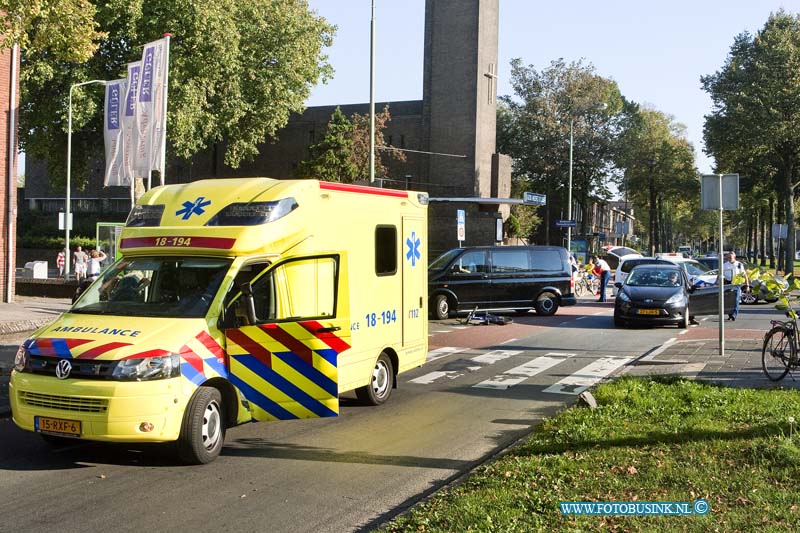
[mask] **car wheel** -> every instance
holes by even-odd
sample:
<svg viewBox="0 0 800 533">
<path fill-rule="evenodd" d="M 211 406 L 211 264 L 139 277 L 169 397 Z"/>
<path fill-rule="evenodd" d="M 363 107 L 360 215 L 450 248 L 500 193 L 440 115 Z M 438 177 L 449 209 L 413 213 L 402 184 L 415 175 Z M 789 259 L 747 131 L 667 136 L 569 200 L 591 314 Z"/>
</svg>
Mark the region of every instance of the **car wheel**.
<svg viewBox="0 0 800 533">
<path fill-rule="evenodd" d="M 758 296 L 754 294 L 751 292 L 742 292 L 741 296 L 740 301 L 743 304 L 755 304 L 758 300 Z"/>
<path fill-rule="evenodd" d="M 550 316 L 555 314 L 559 306 L 558 299 L 556 295 L 550 292 L 544 292 L 539 295 L 534 303 L 534 307 L 537 313 L 542 316 Z"/>
<path fill-rule="evenodd" d="M 627 323 L 622 319 L 620 317 L 616 312 L 614 315 L 614 326 L 618 328 L 624 327 Z"/>
<path fill-rule="evenodd" d="M 436 319 L 443 320 L 449 318 L 450 307 L 448 299 L 445 295 L 437 295 L 434 299 L 433 305 L 432 306 L 433 314 Z"/>
<path fill-rule="evenodd" d="M 684 310 L 683 316 L 682 320 L 678 323 L 678 327 L 682 329 L 685 329 L 689 327 L 690 321 L 689 309 L 688 305 L 687 305 Z"/>
<path fill-rule="evenodd" d="M 185 411 L 178 442 L 178 454 L 183 461 L 189 464 L 205 464 L 214 460 L 219 454 L 223 446 L 225 435 L 225 417 L 222 407 L 221 394 L 216 388 L 201 386 L 195 392 L 189 402 Z"/>
<path fill-rule="evenodd" d="M 373 369 L 370 384 L 366 386 L 356 389 L 357 398 L 364 403 L 375 406 L 383 404 L 389 399 L 394 383 L 394 372 L 391 360 L 385 352 L 382 352 L 378 358 Z"/>
</svg>

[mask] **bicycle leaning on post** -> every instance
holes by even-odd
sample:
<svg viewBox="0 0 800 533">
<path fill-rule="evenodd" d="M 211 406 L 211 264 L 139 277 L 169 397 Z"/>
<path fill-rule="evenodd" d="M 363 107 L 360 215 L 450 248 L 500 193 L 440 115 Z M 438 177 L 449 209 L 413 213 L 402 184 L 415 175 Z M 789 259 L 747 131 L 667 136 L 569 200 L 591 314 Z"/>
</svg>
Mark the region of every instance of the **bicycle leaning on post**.
<svg viewBox="0 0 800 533">
<path fill-rule="evenodd" d="M 797 321 L 798 315 L 789 302 L 789 297 L 792 290 L 800 290 L 800 279 L 795 278 L 791 286 L 783 277 L 776 276 L 768 284 L 771 291 L 779 293 L 779 298 L 776 308 L 784 311 L 789 320 L 783 321 L 771 320 L 771 328 L 765 335 L 762 350 L 762 367 L 765 374 L 771 381 L 778 381 L 784 378 L 791 370 L 800 366 L 800 358 L 798 354 L 797 337 L 798 326 Z"/>
</svg>

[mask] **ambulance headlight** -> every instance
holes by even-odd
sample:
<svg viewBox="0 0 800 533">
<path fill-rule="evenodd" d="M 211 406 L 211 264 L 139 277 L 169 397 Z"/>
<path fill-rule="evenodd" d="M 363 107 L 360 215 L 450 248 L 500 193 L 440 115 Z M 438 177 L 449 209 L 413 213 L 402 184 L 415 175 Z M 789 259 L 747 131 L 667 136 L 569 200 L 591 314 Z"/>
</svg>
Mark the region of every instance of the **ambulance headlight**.
<svg viewBox="0 0 800 533">
<path fill-rule="evenodd" d="M 130 359 L 117 361 L 112 374 L 112 379 L 123 381 L 142 381 L 164 379 L 180 376 L 180 358 L 178 354 L 172 354 L 166 356 L 137 359 Z"/>
<path fill-rule="evenodd" d="M 263 202 L 235 203 L 228 205 L 207 222 L 206 226 L 249 226 L 258 225 L 274 221 L 283 217 L 298 207 L 298 205 L 294 198 L 285 198 L 277 201 Z"/>
<path fill-rule="evenodd" d="M 24 345 L 21 345 L 18 350 L 15 356 L 14 365 L 14 369 L 19 372 L 30 371 L 30 360 L 28 352 Z"/>
</svg>

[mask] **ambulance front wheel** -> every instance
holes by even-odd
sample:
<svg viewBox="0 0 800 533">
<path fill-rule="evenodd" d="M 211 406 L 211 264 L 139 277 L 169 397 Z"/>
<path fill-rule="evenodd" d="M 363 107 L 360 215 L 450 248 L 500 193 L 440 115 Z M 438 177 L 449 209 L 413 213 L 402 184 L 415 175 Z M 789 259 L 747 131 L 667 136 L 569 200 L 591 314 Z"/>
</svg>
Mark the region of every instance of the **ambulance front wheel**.
<svg viewBox="0 0 800 533">
<path fill-rule="evenodd" d="M 223 446 L 225 434 L 225 422 L 220 391 L 212 387 L 199 387 L 190 400 L 185 411 L 178 442 L 178 452 L 181 460 L 189 464 L 205 464 L 214 460 L 219 454 Z"/>
<path fill-rule="evenodd" d="M 394 385 L 394 372 L 392 362 L 388 355 L 382 352 L 378 358 L 372 373 L 371 381 L 369 385 L 356 389 L 357 398 L 364 403 L 375 406 L 383 404 L 388 400 Z"/>
</svg>

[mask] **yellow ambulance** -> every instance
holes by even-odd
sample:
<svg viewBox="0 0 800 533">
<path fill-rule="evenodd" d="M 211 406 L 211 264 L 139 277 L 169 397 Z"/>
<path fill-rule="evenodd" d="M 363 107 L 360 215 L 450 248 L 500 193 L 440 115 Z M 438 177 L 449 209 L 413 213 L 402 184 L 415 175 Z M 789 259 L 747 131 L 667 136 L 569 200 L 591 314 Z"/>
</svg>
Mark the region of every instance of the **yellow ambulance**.
<svg viewBox="0 0 800 533">
<path fill-rule="evenodd" d="M 21 428 L 39 433 L 50 442 L 69 438 L 123 442 L 177 442 L 180 457 L 188 463 L 207 463 L 220 453 L 227 428 L 248 421 L 285 420 L 337 416 L 340 393 L 354 390 L 359 400 L 376 406 L 385 402 L 396 385 L 396 374 L 423 365 L 427 352 L 427 194 L 319 181 L 250 178 L 211 180 L 158 187 L 147 192 L 130 213 L 120 239 L 121 258 L 108 268 L 57 321 L 39 330 L 18 349 L 10 384 L 13 420 Z"/>
</svg>

